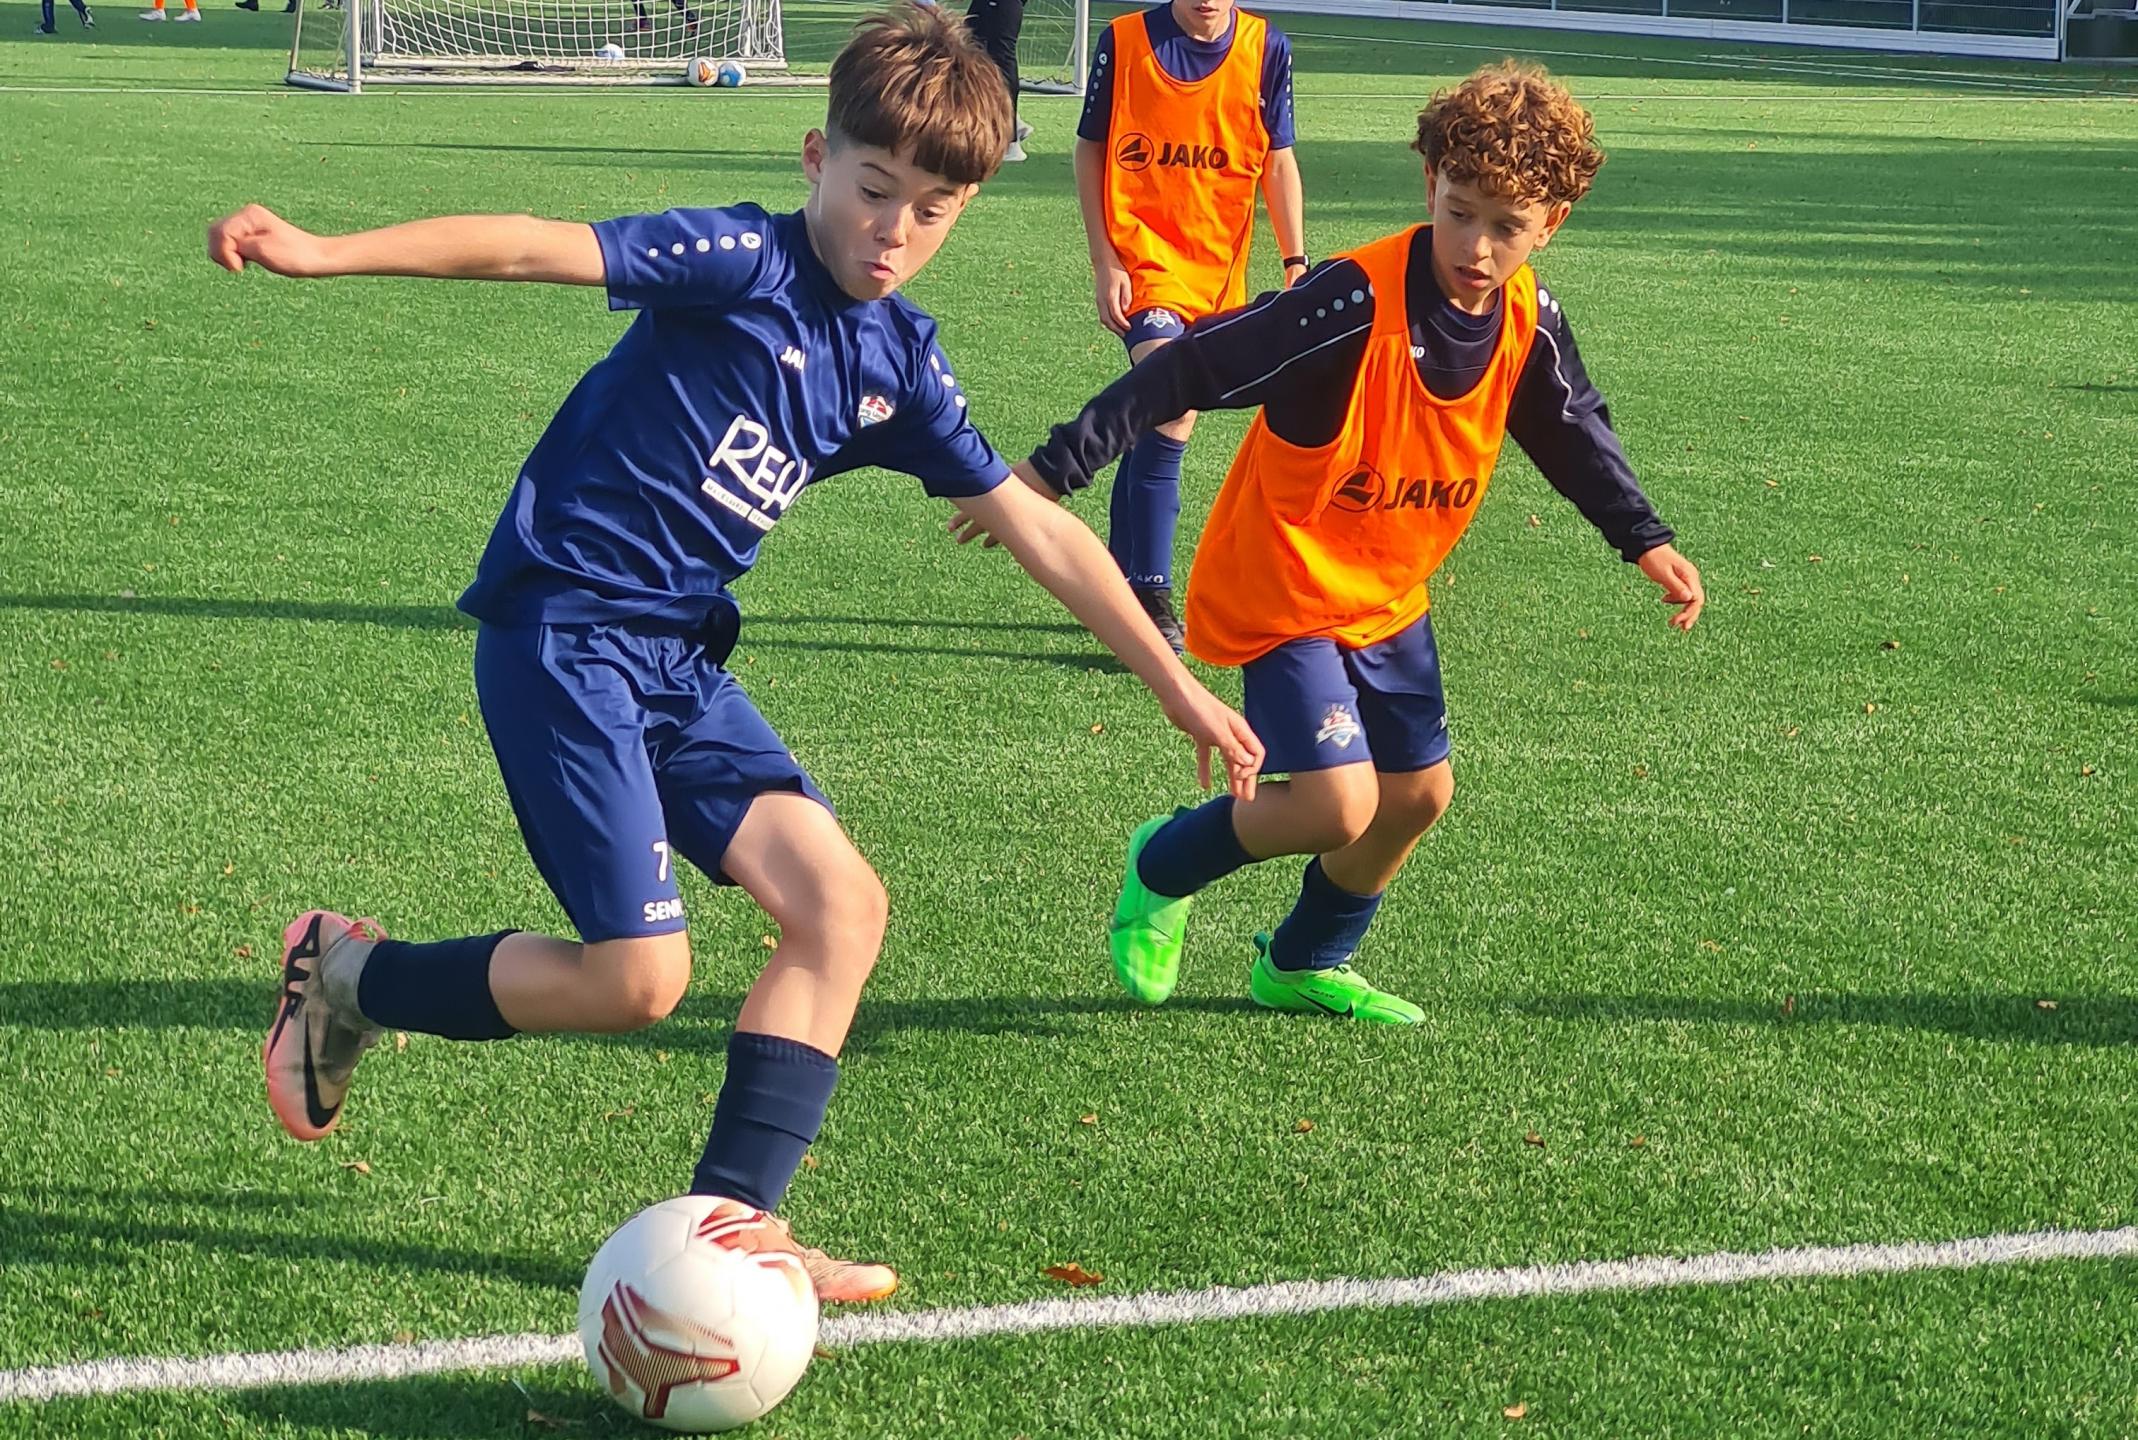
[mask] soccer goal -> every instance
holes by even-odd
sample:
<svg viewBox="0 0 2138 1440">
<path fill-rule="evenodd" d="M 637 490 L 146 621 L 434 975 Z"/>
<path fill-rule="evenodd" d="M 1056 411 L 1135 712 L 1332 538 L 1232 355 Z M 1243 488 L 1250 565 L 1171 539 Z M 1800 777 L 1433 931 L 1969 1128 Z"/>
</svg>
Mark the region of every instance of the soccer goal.
<svg viewBox="0 0 2138 1440">
<path fill-rule="evenodd" d="M 301 0 L 291 51 L 288 83 L 312 88 L 358 92 L 368 83 L 591 84 L 685 83 L 686 63 L 699 58 L 741 61 L 752 84 L 822 84 L 822 79 L 787 75 L 779 0 L 323 0 Z"/>
<path fill-rule="evenodd" d="M 1036 93 L 1081 94 L 1086 86 L 1091 23 L 1089 0 L 1028 0 L 1018 41 L 1018 64 L 1022 89 Z"/>
</svg>

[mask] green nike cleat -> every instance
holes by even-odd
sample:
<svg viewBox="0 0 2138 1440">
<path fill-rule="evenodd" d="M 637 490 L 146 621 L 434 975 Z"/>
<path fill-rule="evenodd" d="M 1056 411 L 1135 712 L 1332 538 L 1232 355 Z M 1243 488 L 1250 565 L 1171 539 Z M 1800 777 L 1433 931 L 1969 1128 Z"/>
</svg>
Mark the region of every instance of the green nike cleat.
<svg viewBox="0 0 2138 1440">
<path fill-rule="evenodd" d="M 1372 985 L 1347 963 L 1330 968 L 1293 971 L 1278 969 L 1270 959 L 1271 936 L 1259 933 L 1252 938 L 1255 954 L 1251 967 L 1250 990 L 1254 1002 L 1266 1008 L 1324 1014 L 1370 1023 L 1404 1025 L 1421 1023 L 1424 1017 L 1421 1007 Z"/>
<path fill-rule="evenodd" d="M 1123 884 L 1110 927 L 1110 945 L 1116 974 L 1124 989 L 1135 999 L 1150 1006 L 1163 1003 L 1175 989 L 1191 898 L 1173 898 L 1155 894 L 1140 881 L 1137 862 L 1150 839 L 1172 816 L 1157 816 L 1145 822 L 1130 836 Z"/>
</svg>

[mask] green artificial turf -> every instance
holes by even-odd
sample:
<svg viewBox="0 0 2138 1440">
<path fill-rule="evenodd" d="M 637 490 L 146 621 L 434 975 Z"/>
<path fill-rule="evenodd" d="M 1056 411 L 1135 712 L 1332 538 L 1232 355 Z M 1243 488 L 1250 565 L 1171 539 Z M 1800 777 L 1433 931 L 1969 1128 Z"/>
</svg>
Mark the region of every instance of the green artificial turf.
<svg viewBox="0 0 2138 1440">
<path fill-rule="evenodd" d="M 1428 1009 L 1417 1032 L 1363 1031 L 1252 1010 L 1245 939 L 1283 915 L 1297 867 L 1263 865 L 1198 902 L 1179 996 L 1148 1013 L 1113 990 L 1102 931 L 1128 830 L 1194 793 L 1189 755 L 1145 695 L 1001 555 L 956 550 L 914 481 L 866 472 L 812 490 L 744 583 L 739 672 L 887 880 L 894 916 L 825 1134 L 786 1207 L 806 1240 L 899 1263 L 905 1307 L 995 1303 L 1062 1293 L 1042 1267 L 1076 1260 L 1110 1293 L 1564 1260 L 2133 1224 L 2138 688 L 2138 275 L 2130 245 L 2138 86 L 2095 69 L 1759 51 L 1642 40 L 1294 17 L 1310 246 L 1324 255 L 1420 218 L 1410 116 L 1432 90 L 1503 50 L 1542 55 L 1593 106 L 1610 164 L 1541 264 L 1638 469 L 1713 597 L 1690 637 L 1511 448 L 1479 521 L 1434 584 L 1460 793 L 1383 908 L 1360 968 Z M 1 14 L 0 129 L 0 1195 L 0 1367 L 567 1329 L 584 1259 L 636 1207 L 683 1188 L 709 1118 L 728 1029 L 770 929 L 743 899 L 689 877 L 698 979 L 678 1015 L 640 1036 L 463 1047 L 421 1037 L 367 1061 L 341 1132 L 300 1148 L 269 1119 L 256 1069 L 282 923 L 312 904 L 371 914 L 413 939 L 564 922 L 523 852 L 474 711 L 471 627 L 452 610 L 520 458 L 622 324 L 592 291 L 225 275 L 202 258 L 204 223 L 251 199 L 324 230 L 472 209 L 590 218 L 674 204 L 799 203 L 798 144 L 822 93 L 286 93 L 282 20 L 216 8 L 200 27 L 150 29 L 107 7 L 93 36 L 30 37 L 32 6 Z M 1264 1435 L 1534 1428 L 1575 1434 L 2126 1434 L 2133 1274 L 2124 1262 L 875 1349 L 824 1362 L 765 1433 Z M 1018 454 L 1120 370 L 1119 345 L 1093 322 L 1067 158 L 1075 101 L 1033 99 L 1034 159 L 990 184 L 911 295 L 935 312 L 980 424 Z M 137 1397 L 0 1409 L 0 1434 L 484 1436 L 544 1432 L 491 1374 L 241 1396 Z M 1191 535 L 1247 417 L 1206 416 L 1188 460 Z M 580 1375 L 531 1375 L 534 1407 L 596 1435 L 617 1429 Z M 796 59 L 822 64 L 841 14 L 798 11 Z"/>
</svg>

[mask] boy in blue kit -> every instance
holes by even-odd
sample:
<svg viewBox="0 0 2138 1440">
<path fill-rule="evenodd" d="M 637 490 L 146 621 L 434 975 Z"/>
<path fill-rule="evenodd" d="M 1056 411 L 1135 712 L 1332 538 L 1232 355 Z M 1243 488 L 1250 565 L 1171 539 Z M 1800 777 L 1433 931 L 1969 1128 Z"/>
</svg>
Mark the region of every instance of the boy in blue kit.
<svg viewBox="0 0 2138 1440">
<path fill-rule="evenodd" d="M 579 224 L 506 216 L 441 218 L 340 237 L 314 237 L 254 205 L 210 227 L 210 258 L 236 272 L 249 262 L 291 277 L 368 274 L 600 285 L 639 317 L 569 396 L 520 473 L 461 607 L 481 621 L 474 667 L 484 718 L 528 851 L 582 936 L 578 942 L 514 931 L 419 944 L 386 939 L 376 924 L 314 909 L 286 929 L 282 998 L 262 1051 L 271 1106 L 293 1137 L 315 1141 L 335 1126 L 357 1061 L 387 1028 L 477 1041 L 529 1031 L 627 1032 L 665 1017 L 685 992 L 691 959 L 674 867 L 679 857 L 748 892 L 781 926 L 782 944 L 743 1004 L 707 1143 L 690 1188 L 768 1213 L 777 1207 L 825 1114 L 844 1037 L 886 929 L 886 894 L 815 786 L 722 664 L 736 641 L 740 614 L 728 589 L 807 484 L 866 465 L 903 470 L 977 517 L 1155 692 L 1172 722 L 1223 759 L 1236 790 L 1250 791 L 1262 754 L 1248 727 L 1181 668 L 1090 531 L 1020 483 L 966 417 L 966 397 L 926 315 L 894 292 L 932 257 L 972 194 L 1000 163 L 1013 123 L 999 73 L 952 18 L 905 6 L 864 21 L 831 68 L 828 124 L 803 140 L 809 202 L 787 216 L 744 205 Z M 897 1285 L 894 1272 L 799 1248 L 774 1221 L 752 1243 L 798 1253 L 826 1301 L 878 1299 Z"/>
</svg>

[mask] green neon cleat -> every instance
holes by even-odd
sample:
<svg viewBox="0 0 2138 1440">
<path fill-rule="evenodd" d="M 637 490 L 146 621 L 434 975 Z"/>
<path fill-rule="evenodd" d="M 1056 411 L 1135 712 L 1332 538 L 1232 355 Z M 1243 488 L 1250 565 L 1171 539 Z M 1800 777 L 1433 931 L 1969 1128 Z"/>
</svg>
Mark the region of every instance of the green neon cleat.
<svg viewBox="0 0 2138 1440">
<path fill-rule="evenodd" d="M 1160 815 L 1145 822 L 1130 836 L 1123 884 L 1110 927 L 1110 944 L 1116 975 L 1128 994 L 1146 1005 L 1162 1004 L 1175 990 L 1186 925 L 1192 899 L 1156 895 L 1141 882 L 1137 860 L 1153 835 L 1173 817 Z"/>
<path fill-rule="evenodd" d="M 1255 1002 L 1265 1008 L 1323 1014 L 1369 1023 L 1403 1025 L 1421 1023 L 1425 1015 L 1420 1007 L 1371 984 L 1347 963 L 1330 968 L 1290 971 L 1277 968 L 1270 959 L 1271 936 L 1259 933 L 1253 937 L 1254 956 L 1250 974 L 1250 992 Z"/>
</svg>

